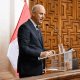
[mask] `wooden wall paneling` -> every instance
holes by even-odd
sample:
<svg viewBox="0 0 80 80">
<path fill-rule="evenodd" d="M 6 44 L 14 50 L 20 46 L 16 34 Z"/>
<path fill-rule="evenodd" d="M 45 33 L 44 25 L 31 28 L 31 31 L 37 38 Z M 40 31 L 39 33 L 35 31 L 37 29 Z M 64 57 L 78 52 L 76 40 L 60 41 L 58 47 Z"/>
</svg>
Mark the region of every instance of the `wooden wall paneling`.
<svg viewBox="0 0 80 80">
<path fill-rule="evenodd" d="M 29 0 L 29 7 L 31 11 L 32 6 L 38 3 L 38 0 Z"/>
<path fill-rule="evenodd" d="M 80 39 L 79 38 L 80 34 L 79 36 L 80 32 L 80 27 L 79 29 L 80 23 L 79 11 L 80 1 L 78 0 L 64 0 L 66 1 L 62 0 L 61 3 L 61 7 L 62 5 L 61 10 L 62 11 L 61 15 L 62 29 L 61 27 L 62 32 L 62 36 L 64 38 L 61 40 L 63 43 L 65 47 L 66 49 L 67 47 L 67 49 L 71 47 L 72 48 L 76 50 L 77 54 L 76 58 L 80 58 L 79 53 L 80 55 L 80 45 L 79 43 Z M 75 55 L 72 56 L 75 57 Z"/>
<path fill-rule="evenodd" d="M 44 5 L 44 6 L 46 9 L 46 17 L 42 25 L 41 24 L 41 29 L 43 36 L 44 44 L 45 48 L 50 49 L 54 49 L 58 55 L 59 52 L 58 49 L 58 44 L 63 43 L 63 45 L 67 51 L 70 48 L 72 48 L 76 50 L 75 54 L 74 52 L 73 54 L 73 58 L 80 58 L 80 0 L 30 0 L 30 10 L 33 5 L 38 3 Z M 60 61 L 62 61 L 62 56 L 57 56 L 57 59 Z M 50 60 L 48 61 L 47 59 L 47 66 L 51 64 Z M 59 65 L 61 65 L 60 63 Z"/>
</svg>

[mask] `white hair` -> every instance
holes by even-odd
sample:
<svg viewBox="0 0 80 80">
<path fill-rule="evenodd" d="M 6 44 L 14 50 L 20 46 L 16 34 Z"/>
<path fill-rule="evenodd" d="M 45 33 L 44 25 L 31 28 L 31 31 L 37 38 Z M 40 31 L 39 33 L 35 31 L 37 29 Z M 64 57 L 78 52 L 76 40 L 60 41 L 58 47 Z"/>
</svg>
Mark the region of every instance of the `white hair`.
<svg viewBox="0 0 80 80">
<path fill-rule="evenodd" d="M 32 13 L 36 12 L 36 10 L 37 10 L 41 7 L 45 9 L 43 5 L 39 4 L 37 4 L 33 6 L 32 9 Z"/>
</svg>

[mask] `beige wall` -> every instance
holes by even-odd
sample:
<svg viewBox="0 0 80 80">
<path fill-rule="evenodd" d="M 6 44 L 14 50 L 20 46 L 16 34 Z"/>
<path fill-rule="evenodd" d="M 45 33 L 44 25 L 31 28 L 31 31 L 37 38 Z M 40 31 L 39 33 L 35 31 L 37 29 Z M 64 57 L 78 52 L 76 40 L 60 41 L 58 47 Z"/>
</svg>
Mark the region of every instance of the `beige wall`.
<svg viewBox="0 0 80 80">
<path fill-rule="evenodd" d="M 0 54 L 5 54 L 7 50 L 9 41 L 10 31 L 10 0 L 1 0 L 0 3 Z"/>
<path fill-rule="evenodd" d="M 0 3 L 0 54 L 2 57 L 6 57 L 9 44 L 10 38 L 15 28 L 17 23 L 22 10 L 24 4 L 24 0 L 1 0 Z"/>
</svg>

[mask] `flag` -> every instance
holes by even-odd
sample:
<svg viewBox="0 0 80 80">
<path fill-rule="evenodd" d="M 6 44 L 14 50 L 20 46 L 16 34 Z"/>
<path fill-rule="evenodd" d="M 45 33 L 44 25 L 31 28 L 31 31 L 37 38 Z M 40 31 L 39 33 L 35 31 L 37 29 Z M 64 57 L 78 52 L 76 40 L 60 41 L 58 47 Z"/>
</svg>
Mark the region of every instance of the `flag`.
<svg viewBox="0 0 80 80">
<path fill-rule="evenodd" d="M 8 50 L 7 56 L 14 70 L 17 71 L 17 62 L 19 51 L 17 37 L 18 29 L 20 26 L 22 24 L 30 18 L 30 14 L 29 9 L 27 5 L 26 0 L 24 0 L 24 5 L 19 19 L 16 27 L 10 40 L 10 42 Z"/>
</svg>

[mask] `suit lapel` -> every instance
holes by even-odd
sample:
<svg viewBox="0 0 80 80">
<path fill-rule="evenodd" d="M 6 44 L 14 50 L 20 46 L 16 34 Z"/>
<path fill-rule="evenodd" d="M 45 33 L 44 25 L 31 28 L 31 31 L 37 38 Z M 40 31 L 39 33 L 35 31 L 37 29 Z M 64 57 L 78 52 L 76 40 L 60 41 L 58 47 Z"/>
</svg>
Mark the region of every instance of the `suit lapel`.
<svg viewBox="0 0 80 80">
<path fill-rule="evenodd" d="M 41 43 L 39 44 L 43 46 L 42 42 L 37 35 L 37 34 L 36 30 L 34 26 L 30 20 L 28 20 L 26 24 L 28 29 L 30 30 L 32 34 L 36 39 L 38 41 L 35 41 L 39 43 L 37 44 Z"/>
<path fill-rule="evenodd" d="M 27 24 L 28 29 L 31 31 L 32 35 L 36 38 L 38 38 L 36 34 L 36 30 L 34 26 L 30 20 L 28 20 L 26 26 Z"/>
<path fill-rule="evenodd" d="M 37 35 L 39 40 L 42 46 L 43 42 L 42 44 L 42 37 L 40 29 L 35 32 L 37 32 L 36 36 Z"/>
</svg>

